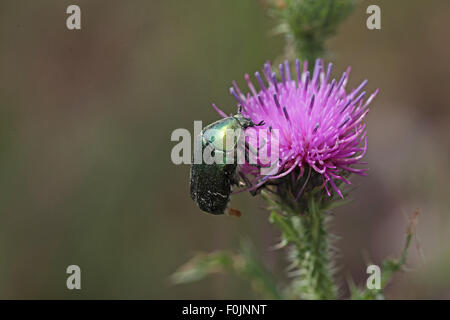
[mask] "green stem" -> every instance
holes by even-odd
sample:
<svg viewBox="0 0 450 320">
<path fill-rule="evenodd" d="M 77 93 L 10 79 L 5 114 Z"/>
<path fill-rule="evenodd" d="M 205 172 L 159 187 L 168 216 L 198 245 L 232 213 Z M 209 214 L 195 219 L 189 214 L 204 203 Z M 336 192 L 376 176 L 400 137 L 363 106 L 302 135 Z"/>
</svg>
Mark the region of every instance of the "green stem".
<svg viewBox="0 0 450 320">
<path fill-rule="evenodd" d="M 329 235 L 326 227 L 327 219 L 321 205 L 321 199 L 309 194 L 307 208 L 304 213 L 294 212 L 297 208 L 287 207 L 285 203 L 271 201 L 272 207 L 271 221 L 281 229 L 284 243 L 292 245 L 289 257 L 292 263 L 291 267 L 290 274 L 295 277 L 288 291 L 289 298 L 312 299 L 336 299 L 336 287 L 333 280 L 330 264 Z"/>
<path fill-rule="evenodd" d="M 337 290 L 332 277 L 329 243 L 329 236 L 326 226 L 327 218 L 324 213 L 334 201 L 329 200 L 322 200 L 323 191 L 311 189 L 303 195 L 301 199 L 297 199 L 291 195 L 300 191 L 291 187 L 285 187 L 285 191 L 279 191 L 274 200 L 268 196 L 264 197 L 270 201 L 274 210 L 271 215 L 271 222 L 275 224 L 282 230 L 283 238 L 283 244 L 291 244 L 292 250 L 291 255 L 293 274 L 295 278 L 290 287 L 291 297 L 310 299 L 335 299 Z M 275 2 L 275 9 L 280 21 L 278 29 L 285 34 L 288 41 L 288 51 L 292 50 L 296 56 L 313 64 L 315 60 L 323 55 L 325 50 L 325 41 L 336 32 L 338 25 L 343 22 L 353 8 L 354 0 L 284 0 Z M 321 184 L 313 184 L 318 187 Z"/>
<path fill-rule="evenodd" d="M 302 275 L 298 280 L 294 282 L 294 286 L 300 291 L 300 295 L 306 298 L 313 299 L 336 299 L 336 291 L 331 274 L 328 244 L 328 234 L 326 229 L 324 213 L 320 209 L 318 204 L 312 195 L 309 200 L 308 208 L 308 212 L 301 217 L 302 229 L 304 233 L 301 245 L 296 248 L 299 270 Z"/>
</svg>

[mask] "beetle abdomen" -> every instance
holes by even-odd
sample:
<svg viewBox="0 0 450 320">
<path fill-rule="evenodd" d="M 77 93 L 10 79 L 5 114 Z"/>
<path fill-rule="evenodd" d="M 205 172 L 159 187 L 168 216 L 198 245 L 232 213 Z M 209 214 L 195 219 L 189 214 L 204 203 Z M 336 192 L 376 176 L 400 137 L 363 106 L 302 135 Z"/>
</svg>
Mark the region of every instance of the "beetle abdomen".
<svg viewBox="0 0 450 320">
<path fill-rule="evenodd" d="M 201 210 L 213 214 L 223 214 L 228 204 L 231 192 L 231 187 L 233 179 L 233 175 L 236 169 L 236 165 L 232 164 L 228 165 L 206 164 L 193 164 L 191 168 L 190 187 L 191 198 L 196 202 Z"/>
</svg>

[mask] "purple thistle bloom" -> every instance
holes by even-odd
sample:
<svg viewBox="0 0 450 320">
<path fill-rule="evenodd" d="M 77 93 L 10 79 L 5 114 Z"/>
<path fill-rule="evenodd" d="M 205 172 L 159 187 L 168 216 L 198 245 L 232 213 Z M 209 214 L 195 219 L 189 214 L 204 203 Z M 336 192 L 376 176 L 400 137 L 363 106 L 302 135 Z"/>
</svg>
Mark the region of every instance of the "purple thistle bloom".
<svg viewBox="0 0 450 320">
<path fill-rule="evenodd" d="M 280 165 L 276 174 L 260 178 L 256 186 L 260 186 L 267 181 L 277 179 L 292 174 L 298 173 L 298 180 L 309 169 L 308 179 L 312 170 L 320 176 L 327 195 L 331 195 L 329 185 L 340 197 L 344 197 L 338 187 L 341 182 L 350 184 L 346 177 L 351 173 L 365 175 L 367 168 L 355 168 L 354 165 L 366 164 L 361 161 L 367 149 L 366 126 L 364 119 L 369 111 L 368 106 L 377 94 L 378 89 L 364 102 L 365 91 L 362 91 L 367 82 L 363 81 L 357 88 L 348 93 L 345 88 L 350 71 L 350 67 L 344 72 L 339 80 L 330 80 L 332 64 L 328 65 L 326 69 L 322 60 L 317 58 L 312 75 L 308 70 L 308 61 L 304 62 L 302 71 L 300 61 L 296 60 L 296 76 L 291 77 L 289 61 L 279 65 L 280 80 L 278 80 L 268 61 L 261 72 L 267 83 L 265 84 L 260 74 L 256 71 L 255 76 L 260 88 L 258 92 L 247 73 L 245 76 L 250 92 L 245 96 L 234 81 L 230 92 L 242 108 L 242 114 L 256 123 L 264 122 L 260 129 L 279 129 L 279 145 Z M 222 116 L 226 115 L 215 107 Z"/>
</svg>

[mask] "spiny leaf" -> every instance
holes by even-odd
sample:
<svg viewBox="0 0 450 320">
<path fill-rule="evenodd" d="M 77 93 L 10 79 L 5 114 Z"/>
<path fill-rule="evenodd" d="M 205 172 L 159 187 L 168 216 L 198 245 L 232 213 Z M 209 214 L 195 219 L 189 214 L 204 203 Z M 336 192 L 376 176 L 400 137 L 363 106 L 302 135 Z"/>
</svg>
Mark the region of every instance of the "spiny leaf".
<svg viewBox="0 0 450 320">
<path fill-rule="evenodd" d="M 172 284 L 180 284 L 192 282 L 200 280 L 211 274 L 225 271 L 231 269 L 236 258 L 232 253 L 224 251 L 219 251 L 208 254 L 202 253 L 197 254 L 175 272 L 171 277 Z"/>
<path fill-rule="evenodd" d="M 201 280 L 210 275 L 216 273 L 230 273 L 245 279 L 250 282 L 251 286 L 255 292 L 263 298 L 274 299 L 281 299 L 282 296 L 277 287 L 277 283 L 271 274 L 256 257 L 253 247 L 249 241 L 242 241 L 239 253 L 234 253 L 226 251 L 218 251 L 207 254 L 203 253 L 199 253 L 186 263 L 177 271 L 171 277 L 172 283 L 177 284 L 183 284 Z"/>
<path fill-rule="evenodd" d="M 406 261 L 409 248 L 413 237 L 414 237 L 416 230 L 417 221 L 419 213 L 418 210 L 411 215 L 407 231 L 405 244 L 400 256 L 398 259 L 387 259 L 383 262 L 381 270 L 381 279 L 380 284 L 381 288 L 379 290 L 375 289 L 369 289 L 367 288 L 359 290 L 354 290 L 351 295 L 351 298 L 355 300 L 362 299 L 368 300 L 373 299 L 384 299 L 383 291 L 390 282 L 396 273 L 404 268 Z"/>
</svg>

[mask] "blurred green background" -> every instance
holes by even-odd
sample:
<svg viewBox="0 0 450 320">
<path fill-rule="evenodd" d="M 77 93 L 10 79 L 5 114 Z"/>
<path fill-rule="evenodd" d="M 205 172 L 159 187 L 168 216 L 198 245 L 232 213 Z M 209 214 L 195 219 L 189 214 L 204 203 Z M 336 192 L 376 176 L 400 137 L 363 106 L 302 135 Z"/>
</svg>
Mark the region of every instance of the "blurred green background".
<svg viewBox="0 0 450 320">
<path fill-rule="evenodd" d="M 151 299 L 174 298 L 255 298 L 247 283 L 230 276 L 217 275 L 192 285 L 172 286 L 168 277 L 195 252 L 237 248 L 241 238 L 249 238 L 268 267 L 278 275 L 284 274 L 285 254 L 269 249 L 277 240 L 278 232 L 268 223 L 262 200 L 243 193 L 233 198 L 233 206 L 244 211 L 241 218 L 203 214 L 189 198 L 189 166 L 176 166 L 170 161 L 171 132 L 178 127 L 193 130 L 193 119 L 209 123 L 219 117 L 210 106 L 213 101 L 228 113 L 236 111 L 234 101 L 227 92 L 233 78 L 243 85 L 243 74 L 257 71 L 267 59 L 277 59 L 284 50 L 284 39 L 271 33 L 274 26 L 262 1 L 239 0 L 227 1 L 86 1 L 9 1 L 0 4 L 0 298 L 98 298 Z M 409 272 L 398 275 L 387 289 L 387 298 L 450 298 L 450 218 L 449 211 L 450 109 L 448 104 L 450 81 L 450 0 L 362 1 L 328 44 L 337 77 L 349 65 L 353 67 L 348 89 L 369 78 L 369 91 L 381 88 L 368 117 L 369 177 L 353 179 L 358 188 L 352 193 L 353 203 L 336 211 L 332 232 L 342 238 L 335 244 L 341 251 L 339 278 L 343 282 L 349 274 L 360 284 L 365 284 L 367 260 L 379 263 L 387 256 L 398 254 L 403 246 L 408 216 L 417 208 L 420 212 L 417 240 L 410 251 Z M 68 31 L 65 24 L 67 6 L 75 3 L 82 8 L 82 31 Z M 382 29 L 374 32 L 366 28 L 366 7 L 371 4 L 381 5 Z M 78 264 L 82 271 L 82 291 L 66 289 L 66 266 Z"/>
</svg>

